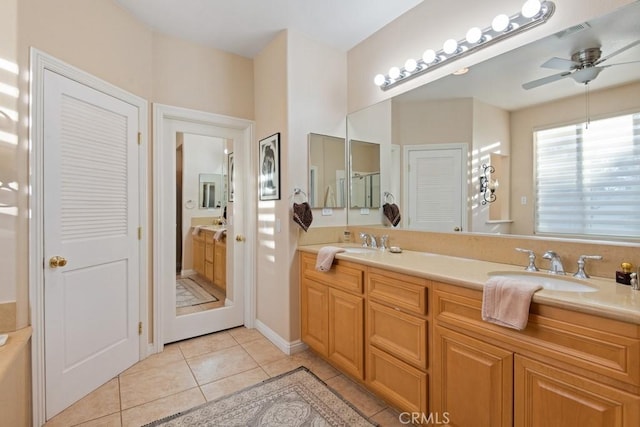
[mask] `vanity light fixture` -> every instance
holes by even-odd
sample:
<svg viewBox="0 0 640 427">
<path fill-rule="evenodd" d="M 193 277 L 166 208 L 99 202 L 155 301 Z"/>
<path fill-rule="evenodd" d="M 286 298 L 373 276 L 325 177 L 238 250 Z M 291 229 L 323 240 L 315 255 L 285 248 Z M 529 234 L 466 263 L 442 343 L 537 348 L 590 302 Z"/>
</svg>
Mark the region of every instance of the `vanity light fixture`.
<svg viewBox="0 0 640 427">
<path fill-rule="evenodd" d="M 495 168 L 490 165 L 482 164 L 483 173 L 480 177 L 480 192 L 482 196 L 481 204 L 485 205 L 485 204 L 494 202 L 496 198 L 495 192 L 499 185 L 498 181 L 491 178 L 491 174 L 495 172 Z"/>
<path fill-rule="evenodd" d="M 466 38 L 461 40 L 449 39 L 444 42 L 442 49 L 435 51 L 431 49 L 426 49 L 420 59 L 411 58 L 407 60 L 404 67 L 392 67 L 387 74 L 377 74 L 373 82 L 383 90 L 387 90 L 403 82 L 432 70 L 451 61 L 465 56 L 480 49 L 544 23 L 552 16 L 555 10 L 555 4 L 551 1 L 527 0 L 522 7 L 521 11 L 511 16 L 500 14 L 495 17 L 490 26 L 483 29 L 476 27 L 469 29 L 466 34 Z"/>
</svg>

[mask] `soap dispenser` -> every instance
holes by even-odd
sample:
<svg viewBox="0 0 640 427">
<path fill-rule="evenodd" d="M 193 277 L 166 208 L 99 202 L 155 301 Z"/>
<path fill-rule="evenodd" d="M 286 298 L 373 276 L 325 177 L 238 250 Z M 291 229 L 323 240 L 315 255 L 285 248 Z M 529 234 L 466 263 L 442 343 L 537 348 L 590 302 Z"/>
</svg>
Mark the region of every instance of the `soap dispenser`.
<svg viewBox="0 0 640 427">
<path fill-rule="evenodd" d="M 616 271 L 616 282 L 622 284 L 627 285 L 631 285 L 631 273 L 633 268 L 632 264 L 624 261 L 621 265 L 621 270 Z"/>
</svg>

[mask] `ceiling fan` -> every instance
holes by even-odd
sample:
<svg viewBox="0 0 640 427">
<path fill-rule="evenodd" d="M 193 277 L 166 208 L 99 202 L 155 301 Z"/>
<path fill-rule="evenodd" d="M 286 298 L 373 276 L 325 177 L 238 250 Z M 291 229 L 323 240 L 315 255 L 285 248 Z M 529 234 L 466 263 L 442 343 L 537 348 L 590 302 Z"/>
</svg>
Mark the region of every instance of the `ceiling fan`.
<svg viewBox="0 0 640 427">
<path fill-rule="evenodd" d="M 601 57 L 602 52 L 600 47 L 596 47 L 579 50 L 571 55 L 571 59 L 566 59 L 555 57 L 551 58 L 540 66 L 546 68 L 564 70 L 560 73 L 552 75 L 525 83 L 521 86 L 526 90 L 535 88 L 564 78 L 571 77 L 578 83 L 587 84 L 596 78 L 603 69 L 613 66 L 640 62 L 636 61 L 614 64 L 604 65 L 600 65 L 605 61 L 639 44 L 640 40 L 637 40 L 602 58 Z"/>
</svg>

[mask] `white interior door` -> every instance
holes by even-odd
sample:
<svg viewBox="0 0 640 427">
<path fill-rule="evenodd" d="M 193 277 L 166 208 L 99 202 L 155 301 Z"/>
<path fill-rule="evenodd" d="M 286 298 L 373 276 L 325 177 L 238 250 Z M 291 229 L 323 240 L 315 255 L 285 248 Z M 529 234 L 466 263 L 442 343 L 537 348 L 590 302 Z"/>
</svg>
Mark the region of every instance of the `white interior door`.
<svg viewBox="0 0 640 427">
<path fill-rule="evenodd" d="M 412 148 L 407 150 L 406 160 L 408 164 L 408 195 L 405 199 L 408 205 L 408 224 L 410 228 L 438 232 L 445 232 L 460 231 L 466 228 L 465 206 L 466 200 L 466 182 L 463 172 L 463 166 L 466 159 L 466 146 L 459 144 L 455 146 L 448 145 L 425 145 L 418 148 Z"/>
<path fill-rule="evenodd" d="M 201 121 L 191 121 L 174 118 L 160 119 L 159 114 L 155 114 L 155 120 L 162 120 L 162 134 L 157 148 L 161 161 L 157 171 L 156 192 L 158 211 L 162 212 L 156 225 L 162 229 L 163 236 L 157 238 L 161 248 L 157 251 L 158 275 L 158 286 L 160 290 L 162 313 L 162 342 L 168 343 L 243 325 L 245 313 L 245 276 L 248 266 L 245 260 L 245 245 L 244 241 L 246 216 L 245 195 L 245 186 L 248 181 L 246 172 L 249 166 L 248 139 L 247 130 L 215 125 Z M 235 167 L 234 180 L 234 201 L 228 203 L 227 212 L 228 217 L 226 246 L 227 254 L 227 297 L 223 307 L 176 316 L 176 271 L 172 266 L 176 266 L 176 239 L 181 238 L 176 232 L 176 138 L 179 133 L 200 135 L 232 140 Z"/>
<path fill-rule="evenodd" d="M 139 309 L 138 174 L 138 110 L 135 106 L 50 71 L 46 69 L 44 77 L 44 261 L 44 299 L 46 403 L 46 414 L 49 418 L 109 380 L 139 360 L 140 350 L 138 336 Z"/>
</svg>

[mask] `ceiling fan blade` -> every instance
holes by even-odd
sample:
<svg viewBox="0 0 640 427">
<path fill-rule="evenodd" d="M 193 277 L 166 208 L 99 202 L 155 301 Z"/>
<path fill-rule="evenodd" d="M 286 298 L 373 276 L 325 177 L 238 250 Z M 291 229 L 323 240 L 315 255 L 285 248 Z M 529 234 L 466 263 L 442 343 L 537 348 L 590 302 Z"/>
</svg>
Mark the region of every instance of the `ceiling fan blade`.
<svg viewBox="0 0 640 427">
<path fill-rule="evenodd" d="M 541 64 L 541 67 L 546 68 L 561 70 L 568 71 L 580 65 L 579 63 L 566 59 L 554 57 L 544 62 L 546 63 Z"/>
<path fill-rule="evenodd" d="M 637 40 L 621 48 L 602 58 L 595 62 L 594 65 L 597 65 L 605 61 L 610 58 L 619 54 L 635 46 L 640 44 L 640 40 Z"/>
<path fill-rule="evenodd" d="M 573 73 L 566 71 L 568 72 L 563 72 L 558 74 L 552 75 L 539 79 L 528 82 L 522 85 L 523 89 L 527 90 L 535 88 L 555 81 L 562 79 L 571 75 Z"/>
<path fill-rule="evenodd" d="M 600 66 L 602 68 L 606 68 L 614 66 L 631 64 L 635 64 L 640 63 L 640 60 L 636 60 L 638 61 L 632 61 L 619 63 L 611 64 Z"/>
</svg>

